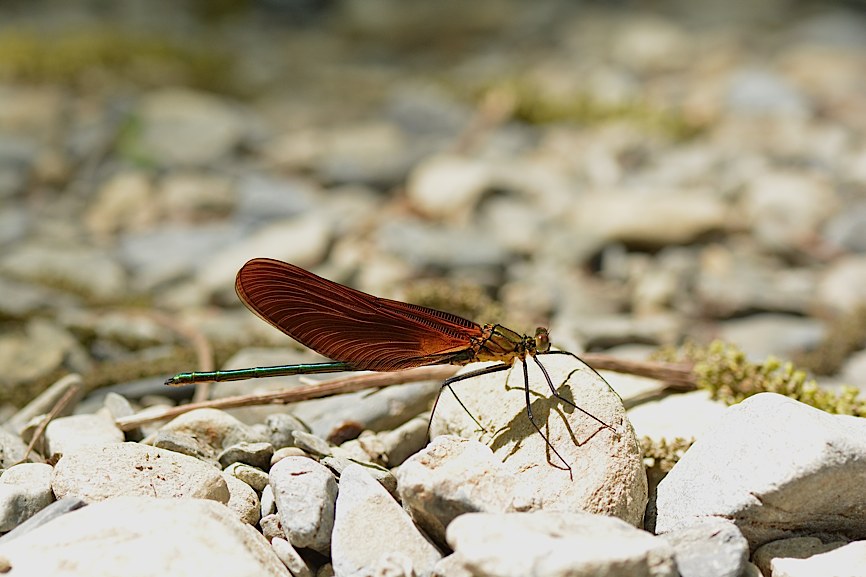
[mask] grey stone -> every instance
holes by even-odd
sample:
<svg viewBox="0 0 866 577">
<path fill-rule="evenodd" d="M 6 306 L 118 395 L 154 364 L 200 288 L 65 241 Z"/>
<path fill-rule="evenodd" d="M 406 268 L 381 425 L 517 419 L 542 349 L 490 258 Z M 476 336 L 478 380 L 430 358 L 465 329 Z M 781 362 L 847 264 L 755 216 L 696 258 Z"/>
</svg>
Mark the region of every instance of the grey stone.
<svg viewBox="0 0 866 577">
<path fill-rule="evenodd" d="M 23 319 L 31 317 L 38 313 L 60 309 L 69 308 L 75 305 L 79 300 L 74 296 L 52 289 L 36 285 L 31 282 L 20 282 L 0 277 L 0 291 L 5 296 L 0 302 L 0 312 L 8 319 Z M 1 231 L 4 223 L 0 223 Z"/>
<path fill-rule="evenodd" d="M 193 434 L 161 430 L 157 430 L 153 434 L 146 438 L 146 442 L 151 446 L 171 451 L 192 457 L 207 462 L 216 463 L 214 452 L 214 448 L 206 445 Z"/>
<path fill-rule="evenodd" d="M 311 454 L 298 447 L 290 446 L 292 447 L 283 447 L 275 451 L 271 461 L 271 467 L 284 458 L 292 456 L 293 457 L 311 457 Z"/>
<path fill-rule="evenodd" d="M 691 42 L 689 33 L 678 21 L 650 14 L 641 14 L 619 22 L 612 39 L 611 56 L 618 62 L 632 70 L 645 74 L 657 74 L 665 71 L 676 70 L 687 64 Z"/>
<path fill-rule="evenodd" d="M 274 449 L 280 449 L 284 447 L 290 447 L 294 446 L 294 438 L 292 433 L 296 430 L 309 432 L 304 424 L 292 415 L 285 413 L 277 413 L 267 417 L 265 421 L 270 441 Z"/>
<path fill-rule="evenodd" d="M 261 509 L 260 502 L 255 490 L 249 485 L 236 477 L 224 473 L 223 478 L 225 479 L 229 495 L 229 499 L 226 506 L 237 514 L 240 520 L 250 525 L 257 525 L 260 519 Z"/>
<path fill-rule="evenodd" d="M 345 429 L 377 431 L 389 430 L 402 424 L 409 418 L 427 409 L 438 385 L 433 381 L 411 383 L 384 388 L 372 394 L 366 391 L 324 399 L 317 399 L 297 404 L 293 408 L 294 414 L 308 422 L 312 431 L 323 438 L 339 443 Z"/>
<path fill-rule="evenodd" d="M 645 191 L 634 191 L 625 189 L 580 196 L 570 209 L 572 225 L 582 233 L 602 240 L 658 246 L 686 243 L 708 232 L 724 230 L 729 226 L 728 207 L 718 196 L 707 190 L 697 189 Z M 622 206 L 629 206 L 630 210 L 623 211 Z"/>
<path fill-rule="evenodd" d="M 435 564 L 431 577 L 475 577 L 475 575 L 467 568 L 463 559 L 459 554 L 455 553 L 445 557 Z"/>
<path fill-rule="evenodd" d="M 438 543 L 444 544 L 446 527 L 457 517 L 468 512 L 504 512 L 521 509 L 524 504 L 514 496 L 517 478 L 506 469 L 488 447 L 478 442 L 449 435 L 436 437 L 427 448 L 409 459 L 397 469 L 398 492 L 403 506 L 415 522 Z"/>
<path fill-rule="evenodd" d="M 403 180 L 413 158 L 408 155 L 410 143 L 400 129 L 391 123 L 374 121 L 360 124 L 342 126 L 324 134 L 323 145 L 315 158 L 314 166 L 320 178 L 327 182 L 348 182 L 378 185 L 391 185 Z"/>
<path fill-rule="evenodd" d="M 866 202 L 861 201 L 847 204 L 845 210 L 838 213 L 825 224 L 825 235 L 830 242 L 846 248 L 851 251 L 861 253 L 866 252 Z"/>
<path fill-rule="evenodd" d="M 741 577 L 749 557 L 749 545 L 745 538 L 733 522 L 719 519 L 709 519 L 705 522 L 694 526 L 664 534 L 661 537 L 670 544 L 674 551 L 675 558 L 680 577 Z"/>
<path fill-rule="evenodd" d="M 831 540 L 826 542 L 816 537 L 799 537 L 769 542 L 757 549 L 752 557 L 756 565 L 765 576 L 802 577 L 817 575 L 865 575 L 862 571 L 857 572 L 857 567 L 864 568 L 863 562 L 866 558 L 866 542 L 861 541 L 849 544 L 845 541 Z"/>
<path fill-rule="evenodd" d="M 339 577 L 365 572 L 374 572 L 392 566 L 410 567 L 418 577 L 426 577 L 432 574 L 433 565 L 442 557 L 437 549 L 426 540 L 413 524 L 411 520 L 384 488 L 360 466 L 349 466 L 344 470 L 340 480 L 340 491 L 338 496 L 331 551 L 335 574 Z"/>
<path fill-rule="evenodd" d="M 293 577 L 312 577 L 313 574 L 310 567 L 286 539 L 276 537 L 271 540 L 271 546 L 277 556 L 291 573 Z"/>
<path fill-rule="evenodd" d="M 423 222 L 408 220 L 388 221 L 379 228 L 376 240 L 379 250 L 395 254 L 418 268 L 431 267 L 489 267 L 502 266 L 508 260 L 508 253 L 500 246 L 487 242 L 487 236 L 483 231 L 464 228 L 436 226 Z"/>
<path fill-rule="evenodd" d="M 26 141 L 30 139 L 42 139 L 54 133 L 63 114 L 64 104 L 62 93 L 57 87 L 47 86 L 39 87 L 13 83 L 7 83 L 0 91 L 0 127 L 18 136 Z M 34 155 L 38 150 L 33 150 Z"/>
<path fill-rule="evenodd" d="M 286 457 L 273 466 L 270 472 L 270 481 L 280 518 L 288 540 L 295 547 L 310 548 L 323 554 L 328 554 L 331 546 L 331 534 L 334 524 L 334 509 L 337 496 L 337 483 L 333 474 L 324 466 L 311 459 L 302 457 Z"/>
<path fill-rule="evenodd" d="M 64 370 L 83 372 L 90 369 L 90 360 L 83 348 L 71 333 L 50 321 L 36 317 L 27 322 L 24 335 L 6 334 L 0 336 L 0 366 L 4 366 L 4 381 L 1 388 L 13 387 L 49 376 L 55 371 Z"/>
<path fill-rule="evenodd" d="M 258 492 L 262 492 L 269 482 L 269 474 L 258 468 L 242 463 L 237 462 L 230 465 L 225 469 L 225 473 L 242 481 Z"/>
<path fill-rule="evenodd" d="M 169 166 L 204 166 L 215 162 L 228 154 L 241 142 L 245 135 L 244 119 L 238 107 L 228 101 L 205 93 L 178 89 L 167 89 L 146 94 L 140 103 L 139 112 L 142 128 L 136 135 L 135 146 L 144 157 L 159 164 Z"/>
<path fill-rule="evenodd" d="M 866 474 L 866 423 L 855 417 L 829 414 L 777 394 L 761 393 L 729 408 L 720 420 L 695 442 L 658 486 L 656 531 L 663 533 L 690 526 L 711 516 L 734 520 L 753 549 L 766 542 L 808 531 L 844 534 L 856 538 L 866 535 L 866 520 L 859 513 L 866 489 L 859 479 Z M 829 494 L 825 487 L 834 487 Z"/>
<path fill-rule="evenodd" d="M 817 300 L 820 305 L 841 313 L 851 312 L 862 306 L 866 305 L 866 255 L 858 255 L 842 256 L 833 262 L 824 273 L 817 290 Z"/>
<path fill-rule="evenodd" d="M 262 469 L 268 469 L 275 450 L 270 443 L 266 442 L 251 443 L 247 442 L 242 442 L 237 444 L 229 446 L 218 456 L 218 460 L 221 466 L 226 467 L 232 463 L 239 462 Z"/>
<path fill-rule="evenodd" d="M 67 575 L 71 577 L 107 577 L 111 575 L 171 575 L 178 577 L 209 575 L 213 577 L 264 576 L 287 577 L 286 569 L 263 539 L 222 505 L 201 499 L 167 499 L 123 496 L 115 498 L 71 512 L 12 541 L 0 544 L 0 557 L 7 559 L 16 575 Z"/>
<path fill-rule="evenodd" d="M 283 174 L 263 173 L 251 172 L 240 177 L 238 184 L 239 188 L 237 214 L 240 219 L 248 221 L 257 221 L 296 216 L 314 209 L 317 205 L 317 195 L 321 192 L 319 188 L 308 180 L 303 178 L 296 178 Z"/>
<path fill-rule="evenodd" d="M 651 401 L 639 404 L 628 411 L 628 417 L 639 437 L 647 436 L 654 440 L 679 438 L 688 439 L 700 437 L 704 431 L 723 415 L 727 407 L 723 402 L 712 400 L 709 392 L 704 390 L 667 396 L 657 401 Z M 677 415 L 677 419 L 672 419 L 670 415 Z"/>
<path fill-rule="evenodd" d="M 179 416 L 160 428 L 160 434 L 171 433 L 185 435 L 194 440 L 195 451 L 200 452 L 215 461 L 218 455 L 227 447 L 244 442 L 251 443 L 268 441 L 253 428 L 225 412 L 215 409 L 198 409 Z"/>
<path fill-rule="evenodd" d="M 270 515 L 276 512 L 276 504 L 273 490 L 268 483 L 262 490 L 260 501 L 261 509 L 261 517 Z"/>
<path fill-rule="evenodd" d="M 696 295 L 700 300 L 700 306 L 718 317 L 733 317 L 752 314 L 756 311 L 769 311 L 777 313 L 793 313 L 807 317 L 813 305 L 819 277 L 815 270 L 803 267 L 785 267 L 777 260 L 753 250 L 715 245 L 700 250 L 700 267 L 695 272 L 683 272 L 678 275 L 681 283 L 683 278 L 698 276 L 693 287 L 688 283 L 689 294 L 678 293 L 679 298 L 692 300 Z M 767 286 L 773 286 L 772 294 L 766 290 Z"/>
<path fill-rule="evenodd" d="M 60 284 L 100 301 L 107 302 L 119 300 L 128 293 L 126 273 L 107 251 L 86 247 L 23 244 L 7 252 L 0 260 L 0 272 L 15 278 L 48 285 Z"/>
<path fill-rule="evenodd" d="M 476 159 L 466 158 L 454 155 L 438 155 L 427 158 L 413 168 L 406 185 L 406 194 L 413 206 L 424 214 L 434 218 L 443 218 L 464 215 L 472 210 L 485 191 L 493 182 L 491 169 L 484 163 Z"/>
<path fill-rule="evenodd" d="M 783 171 L 767 171 L 750 180 L 741 197 L 742 214 L 750 224 L 757 241 L 767 249 L 784 254 L 807 245 L 814 234 L 839 208 L 839 202 L 834 185 L 830 180 L 810 171 L 787 170 Z"/>
<path fill-rule="evenodd" d="M 0 544 L 4 544 L 42 526 L 67 513 L 78 509 L 87 505 L 87 503 L 80 499 L 75 497 L 66 497 L 61 499 L 54 501 L 9 532 L 0 537 Z"/>
<path fill-rule="evenodd" d="M 522 577 L 528 575 L 543 575 L 551 577 L 604 576 L 631 575 L 677 577 L 673 550 L 666 542 L 619 519 L 599 515 L 537 511 L 529 513 L 472 513 L 460 516 L 448 528 L 448 541 L 465 568 L 472 574 L 502 577 Z"/>
<path fill-rule="evenodd" d="M 145 171 L 134 169 L 124 169 L 113 174 L 99 189 L 85 216 L 85 225 L 90 232 L 97 236 L 106 237 L 125 230 L 139 230 L 151 226 L 159 217 L 154 187 L 150 175 Z"/>
<path fill-rule="evenodd" d="M 104 406 L 108 411 L 112 418 L 116 419 L 125 417 L 129 417 L 135 414 L 135 411 L 128 399 L 122 395 L 111 391 L 106 394 L 104 401 Z"/>
<path fill-rule="evenodd" d="M 353 441 L 367 454 L 367 460 L 391 467 L 399 466 L 410 456 L 416 453 L 426 446 L 427 442 L 428 415 L 423 415 L 409 420 L 395 429 L 381 432 L 368 436 L 362 435 Z M 346 442 L 340 447 L 346 449 Z"/>
<path fill-rule="evenodd" d="M 159 289 L 172 281 L 186 277 L 219 248 L 239 241 L 245 232 L 239 223 L 223 223 L 203 224 L 193 227 L 178 225 L 155 226 L 141 231 L 126 231 L 119 240 L 118 257 L 133 273 L 133 278 L 136 286 L 149 293 L 154 292 L 155 301 L 163 303 L 165 296 Z"/>
<path fill-rule="evenodd" d="M 747 68 L 736 71 L 731 77 L 727 97 L 728 105 L 733 112 L 748 115 L 777 115 L 785 117 L 803 118 L 809 115 L 811 106 L 805 95 L 781 76 L 770 69 Z"/>
<path fill-rule="evenodd" d="M 143 314 L 139 311 L 107 311 L 100 314 L 85 311 L 65 310 L 61 317 L 66 327 L 75 332 L 89 335 L 95 340 L 118 344 L 126 349 L 139 350 L 145 350 L 151 347 L 158 347 L 172 340 L 174 334 L 156 319 Z"/>
<path fill-rule="evenodd" d="M 114 424 L 114 420 L 108 414 L 96 413 L 94 414 L 74 415 L 52 420 L 46 428 L 45 433 L 46 454 L 50 456 L 60 455 L 87 447 L 96 447 L 124 442 L 124 433 Z"/>
<path fill-rule="evenodd" d="M 285 538 L 286 535 L 281 523 L 280 516 L 275 513 L 262 516 L 259 522 L 259 525 L 265 538 L 270 541 L 276 538 Z"/>
<path fill-rule="evenodd" d="M 209 217 L 217 217 L 232 213 L 238 202 L 238 197 L 233 181 L 225 175 L 193 170 L 172 172 L 167 173 L 160 183 L 156 195 L 160 208 L 178 219 L 200 220 Z"/>
<path fill-rule="evenodd" d="M 27 450 L 27 446 L 18 435 L 9 432 L 0 427 L 0 468 L 6 469 L 13 465 L 22 461 Z"/>
<path fill-rule="evenodd" d="M 31 463 L 22 463 L 9 468 L 0 477 L 0 532 L 8 532 L 29 519 L 54 501 L 54 495 L 51 489 L 51 478 L 53 469 L 49 464 Z"/>
<path fill-rule="evenodd" d="M 315 435 L 301 431 L 293 431 L 294 446 L 314 455 L 325 456 L 332 454 L 333 450 L 332 446 L 328 444 L 325 440 Z"/>
<path fill-rule="evenodd" d="M 248 259 L 264 254 L 282 260 L 304 266 L 319 262 L 325 254 L 332 235 L 332 226 L 326 214 L 312 212 L 297 217 L 270 222 L 233 244 L 225 247 L 208 259 L 208 266 L 199 268 L 196 275 L 196 281 L 210 294 L 219 292 L 233 286 L 236 272 Z"/>
<path fill-rule="evenodd" d="M 322 458 L 321 463 L 333 471 L 339 477 L 346 468 L 353 465 L 357 465 L 363 467 L 365 471 L 385 488 L 391 495 L 396 497 L 397 493 L 397 481 L 391 471 L 373 463 L 365 462 L 339 456 L 331 456 Z"/>
<path fill-rule="evenodd" d="M 767 313 L 722 322 L 718 328 L 719 338 L 737 345 L 752 359 L 762 361 L 769 356 L 788 358 L 798 352 L 815 349 L 825 336 L 826 331 L 820 320 L 779 314 Z"/>
<path fill-rule="evenodd" d="M 189 456 L 135 443 L 116 443 L 109 445 L 94 447 L 84 447 L 65 453 L 55 466 L 52 487 L 56 497 L 77 496 L 89 502 L 99 501 L 122 495 L 156 496 L 166 498 L 191 497 L 215 500 L 224 504 L 230 499 L 226 483 L 218 469 Z"/>
</svg>

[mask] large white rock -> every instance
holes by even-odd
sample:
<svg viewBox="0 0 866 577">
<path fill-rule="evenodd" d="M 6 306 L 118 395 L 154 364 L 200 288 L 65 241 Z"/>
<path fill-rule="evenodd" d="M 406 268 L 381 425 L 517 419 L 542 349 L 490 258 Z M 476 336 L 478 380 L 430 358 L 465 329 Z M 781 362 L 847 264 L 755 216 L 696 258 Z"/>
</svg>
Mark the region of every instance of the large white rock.
<svg viewBox="0 0 866 577">
<path fill-rule="evenodd" d="M 341 474 L 332 544 L 332 559 L 334 571 L 337 577 L 345 577 L 358 574 L 392 574 L 395 567 L 410 568 L 411 574 L 425 577 L 430 576 L 434 565 L 443 555 L 421 534 L 401 507 L 381 485 L 359 465 L 350 465 Z"/>
<path fill-rule="evenodd" d="M 734 520 L 753 548 L 772 540 L 793 536 L 803 531 L 845 534 L 853 538 L 866 538 L 866 514 L 862 511 L 866 497 L 866 420 L 851 416 L 833 415 L 777 394 L 762 393 L 728 409 L 721 419 L 696 441 L 658 486 L 656 531 L 662 533 L 693 525 L 710 516 Z"/>
<path fill-rule="evenodd" d="M 229 501 L 229 491 L 220 470 L 197 459 L 175 452 L 135 443 L 118 443 L 99 447 L 85 447 L 65 453 L 55 467 L 52 482 L 52 489 L 58 499 L 68 496 L 75 496 L 89 502 L 125 495 L 152 496 L 168 498 L 191 497 L 210 499 L 225 503 Z"/>
<path fill-rule="evenodd" d="M 616 516 L 634 525 L 641 525 L 647 500 L 647 481 L 639 444 L 619 397 L 600 376 L 572 356 L 555 354 L 539 357 L 559 394 L 613 428 L 609 430 L 590 416 L 553 397 L 542 373 L 535 363 L 529 361 L 530 401 L 535 420 L 565 462 L 560 461 L 533 426 L 527 415 L 522 367 L 517 362 L 511 370 L 460 381 L 452 386 L 470 413 L 487 429 L 483 433 L 447 389 L 443 391 L 432 422 L 431 435 L 454 434 L 487 444 L 502 464 L 502 474 L 513 477 L 513 485 L 502 489 L 500 498 L 507 501 L 504 510 L 527 511 L 535 510 L 582 511 Z M 423 451 L 408 461 L 425 458 Z M 479 467 L 488 467 L 487 463 L 479 462 Z M 447 490 L 447 484 L 438 489 L 434 491 Z"/>
<path fill-rule="evenodd" d="M 120 575 L 131 577 L 290 577 L 288 572 L 260 534 L 240 521 L 235 514 L 221 504 L 201 499 L 162 499 L 150 497 L 118 497 L 68 513 L 22 536 L 0 545 L 0 557 L 6 560 L 11 568 L 5 575 L 11 576 L 114 577 Z"/>
<path fill-rule="evenodd" d="M 638 577 L 676 577 L 678 573 L 673 558 L 673 549 L 663 540 L 615 518 L 579 513 L 559 513 L 538 511 L 529 513 L 512 513 L 496 514 L 476 513 L 460 516 L 448 527 L 448 541 L 462 565 L 472 575 L 484 575 L 488 577 L 522 577 L 532 575 L 548 577 L 613 577 L 623 575 Z"/>
</svg>

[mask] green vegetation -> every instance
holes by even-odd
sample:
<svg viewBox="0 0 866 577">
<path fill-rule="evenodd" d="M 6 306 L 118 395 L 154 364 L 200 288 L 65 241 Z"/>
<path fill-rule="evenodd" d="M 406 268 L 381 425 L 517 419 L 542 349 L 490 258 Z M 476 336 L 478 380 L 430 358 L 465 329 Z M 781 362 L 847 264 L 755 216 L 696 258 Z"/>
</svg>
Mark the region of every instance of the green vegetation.
<svg viewBox="0 0 866 577">
<path fill-rule="evenodd" d="M 706 346 L 688 343 L 678 350 L 661 350 L 656 360 L 691 363 L 698 388 L 709 390 L 714 398 L 733 405 L 750 396 L 763 392 L 775 392 L 831 413 L 866 417 L 866 401 L 860 398 L 858 388 L 845 386 L 837 390 L 822 388 L 801 369 L 797 369 L 792 362 L 784 362 L 772 357 L 761 363 L 753 363 L 747 359 L 745 353 L 733 344 L 715 341 Z"/>
<path fill-rule="evenodd" d="M 118 78 L 142 86 L 173 84 L 184 85 L 221 92 L 230 92 L 233 61 L 226 53 L 211 46 L 182 43 L 166 38 L 133 33 L 119 29 L 96 28 L 65 32 L 49 36 L 35 31 L 9 30 L 0 33 L 0 80 L 39 83 L 58 83 L 78 87 L 99 85 L 106 82 L 116 83 Z"/>
<path fill-rule="evenodd" d="M 677 438 L 670 440 L 664 438 L 657 440 L 645 436 L 640 439 L 640 443 L 644 458 L 644 463 L 647 468 L 651 469 L 662 476 L 668 473 L 678 461 L 686 451 L 690 448 L 694 441 L 690 439 Z"/>
<path fill-rule="evenodd" d="M 669 137 L 677 141 L 690 139 L 698 135 L 704 130 L 704 126 L 674 111 L 661 110 L 647 103 L 638 101 L 616 104 L 602 102 L 586 94 L 575 94 L 564 96 L 552 97 L 525 83 L 515 83 L 512 89 L 514 100 L 514 117 L 532 124 L 542 124 L 558 122 L 570 122 L 582 124 L 598 124 L 622 121 L 633 123 L 646 129 Z"/>
</svg>

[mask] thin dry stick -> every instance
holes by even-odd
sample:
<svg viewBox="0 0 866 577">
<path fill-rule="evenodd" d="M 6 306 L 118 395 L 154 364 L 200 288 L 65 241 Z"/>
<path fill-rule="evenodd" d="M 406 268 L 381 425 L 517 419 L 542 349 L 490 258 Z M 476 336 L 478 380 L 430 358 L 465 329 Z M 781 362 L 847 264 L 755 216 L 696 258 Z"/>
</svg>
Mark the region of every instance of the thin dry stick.
<svg viewBox="0 0 866 577">
<path fill-rule="evenodd" d="M 123 430 L 130 430 L 141 425 L 174 417 L 196 409 L 205 408 L 227 409 L 253 405 L 282 404 L 371 389 L 426 380 L 443 380 L 455 374 L 459 367 L 449 365 L 412 368 L 402 371 L 383 373 L 367 373 L 329 380 L 307 385 L 298 386 L 288 390 L 244 395 L 188 404 L 168 409 L 156 414 L 140 414 L 115 420 L 116 425 Z"/>
<path fill-rule="evenodd" d="M 171 418 L 199 408 L 211 408 L 224 409 L 267 404 L 282 404 L 388 386 L 426 380 L 443 380 L 455 374 L 459 367 L 449 365 L 420 367 L 389 373 L 367 373 L 306 384 L 283 391 L 251 394 L 193 403 L 167 409 L 155 414 L 140 414 L 118 419 L 115 424 L 123 430 L 129 430 L 145 424 Z M 580 358 L 598 370 L 609 370 L 653 378 L 667 382 L 669 388 L 680 390 L 694 390 L 695 382 L 689 366 L 667 363 L 628 360 L 602 354 L 586 353 Z"/>
<path fill-rule="evenodd" d="M 642 361 L 626 359 L 598 353 L 585 353 L 579 355 L 582 360 L 597 370 L 606 370 L 646 377 L 658 380 L 667 384 L 666 388 L 685 391 L 696 390 L 696 379 L 692 371 L 692 366 L 688 364 L 680 364 L 651 361 Z"/>
<path fill-rule="evenodd" d="M 17 463 L 22 463 L 26 461 L 36 445 L 42 437 L 48 425 L 80 391 L 81 385 L 77 384 L 73 384 L 69 388 L 57 401 L 49 412 L 45 416 L 34 432 L 32 437 L 26 448 L 21 460 Z"/>
</svg>

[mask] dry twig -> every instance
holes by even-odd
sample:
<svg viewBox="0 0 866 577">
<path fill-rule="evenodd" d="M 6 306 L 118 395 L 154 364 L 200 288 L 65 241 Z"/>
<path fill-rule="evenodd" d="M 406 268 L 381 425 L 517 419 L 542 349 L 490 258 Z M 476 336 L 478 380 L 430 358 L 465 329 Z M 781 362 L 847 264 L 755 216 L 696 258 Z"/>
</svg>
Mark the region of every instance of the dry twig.
<svg viewBox="0 0 866 577">
<path fill-rule="evenodd" d="M 455 374 L 459 367 L 450 365 L 421 367 L 388 373 L 366 373 L 306 384 L 282 391 L 250 394 L 192 403 L 167 409 L 157 413 L 135 415 L 118 419 L 115 423 L 123 430 L 129 430 L 145 424 L 175 417 L 195 409 L 208 408 L 226 409 L 247 406 L 274 404 L 284 404 L 317 398 L 426 380 L 443 380 Z M 608 355 L 587 353 L 580 358 L 598 370 L 611 370 L 659 379 L 668 383 L 668 387 L 679 390 L 691 390 L 695 388 L 694 378 L 688 365 L 656 362 L 627 360 Z"/>
<path fill-rule="evenodd" d="M 81 384 L 72 384 L 69 388 L 57 401 L 52 408 L 50 412 L 45 415 L 39 425 L 35 430 L 31 439 L 27 446 L 23 456 L 19 463 L 22 463 L 26 461 L 36 445 L 42 437 L 48 425 L 66 406 L 69 402 L 79 394 L 81 388 Z"/>
<path fill-rule="evenodd" d="M 296 387 L 283 391 L 256 393 L 189 404 L 170 408 L 156 414 L 141 414 L 117 419 L 115 424 L 123 430 L 129 430 L 148 423 L 171 418 L 196 409 L 207 408 L 227 409 L 253 405 L 284 404 L 369 389 L 382 388 L 387 386 L 427 380 L 443 380 L 457 373 L 458 367 L 449 365 L 412 368 L 402 371 L 383 373 L 364 373 Z"/>
</svg>

